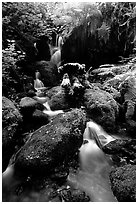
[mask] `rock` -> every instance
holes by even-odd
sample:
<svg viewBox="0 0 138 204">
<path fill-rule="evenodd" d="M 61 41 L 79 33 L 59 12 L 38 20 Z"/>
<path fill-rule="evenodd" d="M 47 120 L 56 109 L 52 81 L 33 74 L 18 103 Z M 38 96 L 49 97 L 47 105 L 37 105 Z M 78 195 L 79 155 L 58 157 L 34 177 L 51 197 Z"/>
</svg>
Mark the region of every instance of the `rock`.
<svg viewBox="0 0 138 204">
<path fill-rule="evenodd" d="M 35 68 L 37 70 L 40 72 L 42 79 L 43 84 L 44 82 L 45 87 L 52 87 L 58 85 L 59 81 L 59 76 L 58 72 L 57 67 L 52 65 L 53 64 L 48 61 L 40 61 L 36 63 Z"/>
<path fill-rule="evenodd" d="M 85 64 L 73 63 L 68 63 L 64 64 L 64 65 L 59 67 L 58 70 L 58 71 L 62 77 L 66 72 L 69 76 L 69 77 L 81 75 L 86 73 L 85 68 Z"/>
<path fill-rule="evenodd" d="M 121 95 L 123 102 L 124 100 L 123 107 L 125 111 L 125 116 L 126 124 L 127 131 L 128 131 L 130 135 L 134 135 L 135 138 L 136 132 L 136 75 L 135 73 L 130 75 L 120 84 L 119 88 Z"/>
<path fill-rule="evenodd" d="M 83 141 L 83 134 L 85 127 L 86 120 L 85 113 L 79 109 L 75 109 L 71 111 L 60 115 L 59 115 L 53 119 L 50 123 L 40 128 L 33 133 L 32 134 L 29 141 L 23 146 L 16 159 L 16 161 L 15 166 L 23 171 L 27 171 L 33 173 L 38 173 L 42 172 L 43 173 L 50 172 L 58 166 L 76 152 L 81 145 Z"/>
<path fill-rule="evenodd" d="M 102 149 L 106 154 L 113 155 L 111 156 L 112 158 L 113 164 L 117 166 L 121 166 L 125 164 L 136 164 L 136 140 L 132 139 L 118 139 L 116 140 L 111 142 L 104 146 Z"/>
<path fill-rule="evenodd" d="M 24 118 L 23 125 L 23 130 L 24 132 L 33 131 L 41 127 L 42 126 L 47 124 L 48 122 L 49 124 L 49 117 L 41 111 L 37 109 L 36 109 L 31 116 L 29 116 L 26 118 Z"/>
<path fill-rule="evenodd" d="M 75 103 L 76 99 L 74 95 L 74 98 L 73 95 L 69 95 L 65 92 L 64 88 L 61 87 L 61 86 L 58 86 L 54 87 L 47 91 L 46 95 L 48 96 L 46 97 L 49 97 L 48 103 L 52 111 L 53 110 L 66 110 L 68 109 L 77 107 L 77 104 Z"/>
<path fill-rule="evenodd" d="M 12 155 L 14 151 L 14 147 L 16 142 L 17 131 L 19 130 L 19 125 L 20 125 L 22 121 L 22 117 L 18 110 L 15 106 L 14 103 L 7 98 L 6 97 L 2 97 L 2 154 L 3 158 L 2 159 L 2 163 L 3 171 L 5 170 L 9 162 L 9 160 Z"/>
<path fill-rule="evenodd" d="M 65 92 L 63 88 L 62 90 L 62 87 L 58 86 L 56 87 L 54 87 L 48 91 L 47 96 L 51 97 L 50 98 L 49 102 L 48 100 L 49 107 L 50 105 L 51 110 L 62 110 L 69 109 L 70 107 L 70 100 L 68 100 L 68 97 L 67 97 Z"/>
<path fill-rule="evenodd" d="M 118 89 L 119 86 L 121 82 L 123 82 L 129 75 L 129 73 L 125 73 L 123 74 L 117 75 L 114 77 L 108 80 L 103 84 L 107 85 L 108 83 L 108 85 L 114 87 L 112 88 Z"/>
<path fill-rule="evenodd" d="M 24 116 L 30 117 L 28 116 L 32 115 L 32 113 L 36 110 L 34 109 L 44 110 L 45 107 L 41 104 L 36 101 L 35 99 L 29 97 L 26 97 L 22 98 L 19 105 L 20 105 L 21 112 L 23 115 Z"/>
<path fill-rule="evenodd" d="M 127 106 L 126 116 L 126 120 L 132 119 L 134 115 L 136 103 L 136 77 L 135 75 L 131 75 L 129 76 L 120 84 L 119 88 L 121 95 L 124 99 L 124 103 L 126 104 L 127 102 L 127 104 L 128 108 Z"/>
<path fill-rule="evenodd" d="M 23 133 L 33 131 L 39 128 L 43 125 L 47 124 L 49 122 L 49 118 L 45 113 L 44 115 L 43 111 L 45 108 L 42 104 L 37 102 L 35 99 L 29 97 L 25 97 L 21 99 L 19 104 L 20 106 L 21 112 L 23 116 L 23 123 L 22 125 Z"/>
<path fill-rule="evenodd" d="M 71 190 L 70 188 L 68 189 L 64 189 L 60 192 L 59 196 L 60 195 L 62 203 L 63 201 L 66 202 L 89 202 L 90 200 L 89 196 L 86 195 L 85 192 L 82 191 L 78 189 Z"/>
<path fill-rule="evenodd" d="M 42 123 L 43 125 L 47 123 L 48 123 L 49 120 L 47 115 L 45 114 L 41 111 L 36 109 L 33 114 L 32 116 L 34 124 L 35 123 Z"/>
<path fill-rule="evenodd" d="M 46 92 L 46 96 L 50 99 L 59 92 L 61 91 L 61 87 L 60 86 L 56 86 L 54 87 L 53 87 Z"/>
<path fill-rule="evenodd" d="M 56 183 L 60 185 L 65 183 L 69 174 L 69 168 L 64 165 L 61 166 L 57 167 L 54 169 L 54 170 L 53 174 L 50 175 L 50 179 L 53 179 L 51 180 L 58 182 Z"/>
<path fill-rule="evenodd" d="M 110 174 L 111 188 L 119 203 L 120 202 L 136 202 L 136 166 L 134 165 L 125 165 L 125 166 L 113 169 Z"/>
<path fill-rule="evenodd" d="M 107 80 L 111 79 L 111 78 L 115 77 L 115 74 L 111 71 L 111 67 L 109 68 L 101 68 L 95 69 L 91 71 L 90 80 L 93 82 L 98 82 L 102 83 L 106 81 Z"/>
<path fill-rule="evenodd" d="M 116 125 L 116 120 L 118 113 L 118 106 L 116 102 L 110 94 L 102 90 L 97 87 L 92 88 L 94 89 L 86 89 L 84 96 L 84 104 L 85 106 L 89 117 L 99 124 L 107 131 L 111 131 L 111 132 L 115 129 Z"/>
<path fill-rule="evenodd" d="M 87 74 L 86 73 L 86 69 L 85 64 L 73 63 L 68 63 L 64 64 L 65 65 L 59 67 L 58 70 L 59 73 L 61 77 L 65 77 L 63 76 L 67 74 L 69 76 L 69 80 L 70 80 L 72 86 L 74 86 L 74 83 L 77 79 L 77 82 L 79 85 L 80 86 L 84 88 L 82 89 L 87 88 L 91 88 L 91 85 L 87 78 L 88 78 Z"/>
<path fill-rule="evenodd" d="M 110 86 L 107 84 L 103 86 L 101 86 L 101 89 L 109 93 L 113 96 L 114 100 L 115 100 L 119 103 L 122 103 L 121 96 L 120 92 L 111 86 Z"/>
<path fill-rule="evenodd" d="M 116 74 L 115 77 L 114 77 L 110 79 L 105 81 L 104 84 L 107 84 L 111 86 L 116 89 L 118 89 L 121 83 L 129 77 L 131 76 L 135 76 L 136 70 L 137 69 L 131 69 L 131 66 L 128 64 L 124 66 L 122 66 L 122 71 L 119 71 L 122 73 L 116 72 L 114 71 L 112 67 L 112 71 Z M 120 70 L 120 67 L 117 68 Z M 116 71 L 116 68 L 115 69 Z"/>
</svg>

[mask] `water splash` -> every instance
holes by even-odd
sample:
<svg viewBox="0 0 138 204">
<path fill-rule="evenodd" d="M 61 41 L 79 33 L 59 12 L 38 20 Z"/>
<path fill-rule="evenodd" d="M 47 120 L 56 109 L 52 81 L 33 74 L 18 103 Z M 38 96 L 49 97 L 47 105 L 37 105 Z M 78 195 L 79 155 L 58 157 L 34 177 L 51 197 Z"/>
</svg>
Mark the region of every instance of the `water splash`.
<svg viewBox="0 0 138 204">
<path fill-rule="evenodd" d="M 95 141 L 100 148 L 102 148 L 102 146 L 104 146 L 111 142 L 112 141 L 116 140 L 116 137 L 114 136 L 112 136 L 106 133 L 101 126 L 92 121 L 88 122 L 87 122 L 85 131 L 84 132 L 83 139 L 86 139 L 95 140 Z"/>
</svg>

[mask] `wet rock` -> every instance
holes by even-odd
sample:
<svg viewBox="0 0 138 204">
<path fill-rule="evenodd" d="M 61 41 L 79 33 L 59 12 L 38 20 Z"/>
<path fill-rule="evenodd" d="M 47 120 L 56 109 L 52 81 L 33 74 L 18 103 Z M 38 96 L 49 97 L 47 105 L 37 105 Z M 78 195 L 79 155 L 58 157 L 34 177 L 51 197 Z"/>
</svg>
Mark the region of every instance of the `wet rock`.
<svg viewBox="0 0 138 204">
<path fill-rule="evenodd" d="M 45 87 L 52 87 L 58 85 L 59 81 L 59 77 L 57 68 L 54 66 L 53 65 L 53 64 L 48 61 L 38 61 L 40 62 L 36 62 L 35 69 L 39 71 L 41 75 L 43 83 L 44 83 Z"/>
<path fill-rule="evenodd" d="M 107 84 L 103 86 L 102 85 L 101 89 L 109 93 L 113 96 L 114 100 L 115 100 L 119 103 L 122 103 L 121 96 L 120 92 L 111 86 L 110 86 Z"/>
<path fill-rule="evenodd" d="M 21 112 L 23 116 L 23 122 L 22 127 L 23 133 L 30 132 L 31 130 L 31 132 L 39 128 L 43 125 L 45 125 L 49 122 L 49 118 L 45 113 L 44 115 L 43 110 L 46 108 L 41 104 L 37 102 L 37 101 L 32 98 L 28 97 L 23 97 L 25 98 L 22 98 L 19 105 L 20 105 Z"/>
<path fill-rule="evenodd" d="M 66 73 L 70 76 L 68 77 L 81 75 L 86 73 L 85 68 L 85 64 L 73 63 L 68 63 L 64 64 L 64 65 L 59 67 L 58 70 L 58 71 L 62 77 L 65 73 Z"/>
<path fill-rule="evenodd" d="M 111 66 L 110 68 L 100 68 L 96 69 L 91 72 L 90 80 L 94 82 L 98 82 L 102 83 L 106 81 L 107 80 L 111 79 L 111 78 L 115 77 L 115 72 L 114 74 L 111 70 Z"/>
<path fill-rule="evenodd" d="M 121 166 L 125 164 L 136 164 L 136 140 L 132 139 L 118 139 L 116 140 L 111 142 L 104 146 L 102 149 L 106 154 L 113 155 L 111 156 L 112 158 L 113 164 L 116 166 Z"/>
<path fill-rule="evenodd" d="M 32 115 L 33 112 L 37 109 L 42 110 L 40 111 L 44 110 L 45 107 L 41 104 L 36 101 L 35 99 L 29 97 L 26 97 L 22 98 L 19 105 L 20 105 L 21 112 L 23 116 L 25 116 L 30 117 L 28 116 Z"/>
<path fill-rule="evenodd" d="M 46 94 L 49 98 L 48 103 L 50 106 L 51 110 L 67 110 L 71 108 L 78 108 L 82 105 L 79 104 L 82 104 L 82 97 L 80 97 L 80 93 L 81 92 L 77 91 L 77 95 L 75 91 L 72 94 L 68 92 L 63 88 L 60 86 L 56 86 L 58 87 L 54 87 L 48 90 Z M 72 88 L 71 90 L 73 91 Z"/>
<path fill-rule="evenodd" d="M 111 186 L 113 193 L 116 197 L 119 202 L 136 202 L 136 166 L 134 165 L 124 165 L 126 166 L 116 168 L 111 170 L 110 176 Z"/>
<path fill-rule="evenodd" d="M 131 134 L 135 136 L 136 134 L 136 77 L 135 73 L 129 76 L 120 84 L 119 88 L 121 95 L 123 102 L 124 100 L 123 106 L 125 113 L 126 126 L 128 133 L 129 131 L 130 136 Z"/>
<path fill-rule="evenodd" d="M 86 68 L 85 64 L 73 63 L 68 63 L 64 64 L 65 65 L 59 67 L 58 70 L 59 73 L 62 78 L 66 73 L 68 74 L 71 85 L 73 86 L 76 84 L 73 82 L 77 82 L 79 84 L 79 88 L 80 86 L 82 90 L 82 93 L 85 88 L 91 88 L 91 85 L 89 81 L 88 80 L 88 74 L 86 74 Z"/>
<path fill-rule="evenodd" d="M 62 90 L 62 87 L 58 86 L 57 86 L 55 87 L 54 87 L 47 92 L 46 95 L 50 98 L 48 102 L 51 109 L 52 110 L 61 110 L 70 109 L 68 108 L 72 107 L 71 101 L 71 97 L 67 96 L 63 88 Z"/>
<path fill-rule="evenodd" d="M 69 187 L 69 189 L 65 189 L 60 192 L 61 201 L 64 202 L 62 201 L 67 202 L 89 202 L 90 200 L 89 196 L 86 195 L 85 192 L 82 191 L 78 189 L 71 190 Z"/>
<path fill-rule="evenodd" d="M 37 109 L 36 109 L 33 114 L 32 117 L 32 119 L 35 124 L 38 124 L 41 125 L 39 124 L 43 125 L 48 123 L 49 121 L 49 117 L 41 111 Z"/>
<path fill-rule="evenodd" d="M 15 107 L 14 103 L 7 98 L 6 97 L 2 97 L 2 157 L 3 155 L 2 161 L 3 171 L 5 170 L 8 164 L 9 160 L 12 155 L 14 151 L 14 145 L 15 147 L 17 133 L 19 129 L 19 127 L 22 121 L 22 117 L 20 113 L 16 107 Z"/>
<path fill-rule="evenodd" d="M 81 145 L 83 141 L 83 134 L 85 127 L 86 118 L 84 112 L 78 109 L 75 109 L 71 111 L 60 115 L 59 115 L 53 119 L 50 123 L 44 126 L 43 126 L 37 130 L 31 135 L 30 139 L 22 148 L 17 157 L 15 165 L 16 167 L 21 169 L 22 170 L 34 173 L 38 173 L 42 172 L 43 173 L 50 172 L 62 163 L 63 161 L 68 160 L 68 158 L 76 152 Z"/>
<path fill-rule="evenodd" d="M 111 86 L 116 89 L 118 89 L 119 86 L 121 82 L 123 82 L 129 75 L 129 73 L 125 73 L 123 74 L 117 75 L 114 77 L 106 81 L 104 84 L 107 85 L 107 84 Z"/>
<path fill-rule="evenodd" d="M 33 113 L 27 116 L 27 115 L 23 117 L 22 130 L 24 136 L 27 133 L 32 132 L 44 125 L 47 125 L 45 124 L 49 123 L 50 119 L 49 116 L 44 113 L 40 110 L 36 109 Z"/>
<path fill-rule="evenodd" d="M 50 175 L 50 180 L 51 178 L 54 182 L 55 181 L 60 185 L 66 182 L 67 178 L 69 174 L 69 168 L 66 166 L 65 165 L 61 165 L 61 166 L 55 168 L 53 173 Z"/>
<path fill-rule="evenodd" d="M 59 86 L 55 86 L 51 88 L 46 92 L 46 96 L 50 99 L 59 92 L 61 91 L 61 87 Z"/>
<path fill-rule="evenodd" d="M 84 104 L 88 113 L 89 117 L 99 124 L 102 125 L 103 128 L 108 131 L 113 131 L 115 128 L 116 124 L 116 120 L 118 113 L 118 106 L 116 102 L 113 98 L 112 95 L 96 87 L 97 88 L 90 89 L 86 89 L 84 96 Z"/>
<path fill-rule="evenodd" d="M 106 81 L 105 82 L 111 78 L 115 77 L 117 75 L 125 74 L 129 71 L 131 70 L 131 66 L 128 64 L 121 65 L 121 64 L 119 65 L 109 64 L 105 64 L 98 67 L 100 68 L 96 69 L 95 69 L 91 72 L 92 76 L 91 76 L 93 79 L 96 78 L 96 80 L 104 78 L 103 79 L 102 81 Z"/>
<path fill-rule="evenodd" d="M 104 84 L 108 84 L 113 87 L 113 88 L 118 89 L 121 83 L 124 82 L 125 79 L 126 81 L 127 77 L 134 76 L 136 72 L 136 71 L 135 67 L 134 69 L 135 65 L 134 63 L 134 67 L 130 65 L 128 64 L 130 63 L 127 64 L 123 66 L 119 66 L 112 68 L 112 70 L 115 74 L 115 77 L 114 77 L 110 79 L 105 81 Z M 118 70 L 119 68 L 120 72 L 115 70 Z M 120 69 L 121 67 L 122 69 L 122 70 Z"/>
</svg>

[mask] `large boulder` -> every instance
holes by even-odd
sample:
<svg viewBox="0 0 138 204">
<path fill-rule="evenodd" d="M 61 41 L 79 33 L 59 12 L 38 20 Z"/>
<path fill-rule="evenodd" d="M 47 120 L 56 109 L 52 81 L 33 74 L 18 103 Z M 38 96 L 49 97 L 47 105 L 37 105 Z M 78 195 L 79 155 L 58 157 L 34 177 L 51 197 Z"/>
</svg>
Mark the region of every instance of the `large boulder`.
<svg viewBox="0 0 138 204">
<path fill-rule="evenodd" d="M 76 93 L 76 96 L 74 92 L 74 94 L 71 94 L 67 93 L 65 89 L 60 86 L 55 86 L 57 87 L 54 87 L 50 89 L 46 92 L 46 96 L 50 99 L 48 99 L 48 103 L 52 111 L 53 110 L 67 110 L 71 108 L 78 108 L 80 107 L 82 103 L 81 98 L 82 100 L 82 97 L 78 97 Z"/>
<path fill-rule="evenodd" d="M 71 106 L 71 102 L 68 98 L 68 97 L 65 92 L 63 88 L 61 86 L 57 86 L 55 87 L 54 87 L 47 91 L 46 96 L 49 98 L 48 103 L 52 111 L 53 110 L 62 110 L 69 109 Z"/>
<path fill-rule="evenodd" d="M 43 125 L 45 125 L 49 122 L 49 118 L 48 115 L 44 114 L 43 111 L 46 108 L 42 105 L 44 104 L 39 103 L 35 100 L 33 98 L 27 97 L 25 97 L 21 99 L 19 105 L 20 105 L 20 109 L 23 116 L 23 122 L 22 126 L 23 132 L 33 131 L 39 128 Z"/>
<path fill-rule="evenodd" d="M 135 76 L 136 74 L 136 66 L 135 62 L 131 63 L 128 63 L 123 66 L 124 65 L 120 66 L 113 66 L 110 71 L 112 71 L 115 75 L 116 76 L 110 79 L 105 81 L 104 84 L 108 84 L 116 89 L 118 89 L 121 83 L 125 81 L 123 80 L 125 80 L 130 76 Z"/>
<path fill-rule="evenodd" d="M 102 85 L 101 88 L 103 90 L 109 93 L 113 96 L 114 100 L 115 100 L 119 103 L 122 103 L 121 96 L 120 92 L 119 91 L 108 84 L 104 84 L 106 85 Z"/>
<path fill-rule="evenodd" d="M 43 82 L 46 87 L 52 87 L 58 85 L 59 81 L 59 77 L 57 67 L 54 66 L 51 62 L 47 61 L 38 61 L 37 63 L 36 61 L 35 68 L 35 69 L 39 71 L 41 75 L 42 79 Z"/>
<path fill-rule="evenodd" d="M 105 153 L 111 155 L 113 164 L 115 165 L 113 166 L 117 166 L 119 167 L 125 164 L 136 164 L 136 140 L 132 139 L 126 139 L 128 140 L 121 138 L 123 139 L 117 139 L 109 143 L 102 148 L 102 149 L 104 152 Z"/>
<path fill-rule="evenodd" d="M 11 101 L 7 98 L 6 97 L 2 97 L 2 156 L 3 156 L 2 160 L 3 170 L 5 170 L 9 162 L 9 160 L 12 155 L 14 151 L 14 147 L 16 142 L 16 136 L 19 129 L 19 127 L 22 121 L 22 117 L 20 113 L 12 101 Z"/>
<path fill-rule="evenodd" d="M 112 64 L 111 66 L 110 64 L 111 67 L 108 66 L 107 67 L 103 67 L 96 69 L 95 69 L 91 71 L 91 75 L 89 76 L 90 80 L 94 82 L 98 82 L 102 83 L 106 81 L 107 80 L 111 79 L 111 78 L 115 77 L 115 72 L 114 74 L 111 68 L 112 68 Z"/>
<path fill-rule="evenodd" d="M 91 71 L 91 75 L 89 76 L 91 81 L 96 82 L 101 82 L 101 83 L 105 82 L 109 80 L 110 83 L 110 79 L 114 81 L 113 79 L 115 77 L 115 78 L 115 81 L 119 80 L 120 77 L 120 81 L 122 77 L 125 77 L 128 72 L 132 69 L 132 64 L 128 63 L 126 64 L 122 64 L 124 65 L 118 64 L 120 65 L 108 64 L 104 64 L 100 66 L 98 66 L 100 67 Z M 133 62 L 133 66 L 134 66 L 134 64 Z M 115 76 L 117 75 L 117 76 L 116 78 Z M 135 68 L 133 67 L 133 69 Z"/>
<path fill-rule="evenodd" d="M 136 135 L 136 75 L 135 73 L 130 75 L 120 84 L 119 88 L 123 102 L 123 107 L 125 116 L 126 124 L 127 131 L 130 135 L 131 136 L 135 137 Z"/>
<path fill-rule="evenodd" d="M 134 165 L 125 165 L 125 166 L 113 169 L 110 174 L 111 187 L 113 192 L 113 193 L 116 197 L 119 202 L 136 202 L 136 166 Z"/>
<path fill-rule="evenodd" d="M 116 126 L 116 122 L 118 114 L 118 106 L 116 102 L 110 94 L 98 88 L 94 87 L 93 89 L 86 89 L 84 96 L 84 104 L 85 106 L 89 117 L 102 126 L 105 130 L 110 131 L 112 132 L 115 128 Z"/>
<path fill-rule="evenodd" d="M 16 160 L 15 167 L 19 168 L 22 170 L 33 173 L 39 173 L 40 175 L 40 172 L 44 173 L 52 171 L 56 167 L 60 165 L 63 161 L 67 160 L 70 156 L 74 154 L 82 144 L 83 140 L 83 134 L 85 127 L 86 120 L 85 113 L 79 109 L 75 109 L 71 111 L 60 115 L 59 115 L 53 119 L 50 123 L 44 126 L 43 126 L 37 130 L 31 135 L 29 140 L 22 148 L 17 156 Z"/>
<path fill-rule="evenodd" d="M 36 109 L 43 110 L 44 110 L 45 107 L 41 104 L 36 101 L 35 99 L 28 97 L 23 97 L 21 100 L 19 106 L 20 104 L 21 114 L 22 112 L 23 116 L 27 116 L 28 118 L 31 114 L 32 116 L 32 114 Z"/>
</svg>

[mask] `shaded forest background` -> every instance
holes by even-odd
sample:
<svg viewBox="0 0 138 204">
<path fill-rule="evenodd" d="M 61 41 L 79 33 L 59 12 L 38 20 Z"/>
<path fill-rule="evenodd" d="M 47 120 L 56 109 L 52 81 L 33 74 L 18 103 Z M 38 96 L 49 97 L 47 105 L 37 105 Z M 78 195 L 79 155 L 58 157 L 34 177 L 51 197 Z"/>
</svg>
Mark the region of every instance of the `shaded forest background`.
<svg viewBox="0 0 138 204">
<path fill-rule="evenodd" d="M 129 58 L 135 54 L 136 50 L 136 2 L 112 2 L 104 3 L 100 2 L 95 4 L 91 3 L 75 3 L 51 2 L 47 3 L 33 2 L 3 2 L 2 5 L 2 64 L 2 75 L 3 95 L 8 96 L 8 98 L 14 99 L 17 93 L 24 91 L 24 81 L 28 76 L 28 72 L 26 72 L 20 67 L 18 62 L 22 61 L 26 61 L 28 64 L 35 61 L 34 44 L 40 35 L 47 34 L 51 40 L 51 42 L 54 46 L 54 33 L 62 34 L 66 45 L 67 40 L 71 36 L 75 29 L 82 26 L 83 34 L 85 29 L 88 36 L 93 34 L 95 24 L 97 30 L 94 34 L 93 46 L 89 45 L 88 54 L 89 60 L 87 64 L 89 68 L 91 65 L 96 69 L 100 64 L 97 63 L 97 59 L 102 58 L 101 64 L 107 63 L 116 63 L 125 58 Z M 71 59 L 64 53 L 68 52 L 66 46 L 62 57 L 65 62 L 70 62 Z M 99 16 L 103 16 L 99 26 L 98 25 L 99 21 L 97 17 L 93 20 L 91 27 L 91 16 Z M 79 31 L 83 42 L 87 42 L 86 35 L 82 35 Z M 75 60 L 80 63 L 85 63 L 85 60 L 79 58 Z M 100 15 L 96 13 L 98 8 Z M 14 39 L 15 44 L 11 43 Z M 80 48 L 85 51 L 84 47 Z"/>
</svg>

